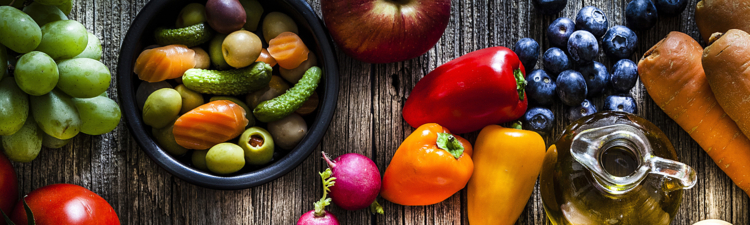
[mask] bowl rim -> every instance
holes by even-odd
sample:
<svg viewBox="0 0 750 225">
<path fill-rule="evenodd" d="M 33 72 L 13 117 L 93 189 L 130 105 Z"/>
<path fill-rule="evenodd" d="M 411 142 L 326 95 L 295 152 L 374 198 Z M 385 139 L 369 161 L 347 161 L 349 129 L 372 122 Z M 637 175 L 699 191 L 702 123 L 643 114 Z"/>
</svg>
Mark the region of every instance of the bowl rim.
<svg viewBox="0 0 750 225">
<path fill-rule="evenodd" d="M 131 24 L 120 46 L 117 73 L 117 81 L 118 95 L 123 113 L 123 117 L 129 129 L 130 133 L 144 152 L 162 168 L 177 177 L 192 184 L 208 188 L 224 190 L 236 190 L 250 188 L 270 182 L 288 173 L 299 166 L 319 145 L 329 126 L 336 108 L 338 93 L 338 65 L 333 43 L 328 31 L 323 26 L 323 22 L 316 14 L 308 3 L 303 0 L 285 0 L 290 5 L 308 22 L 314 40 L 319 46 L 325 72 L 322 80 L 325 84 L 323 90 L 324 94 L 317 113 L 305 136 L 295 148 L 291 150 L 283 157 L 275 162 L 257 170 L 233 176 L 217 176 L 191 167 L 180 162 L 159 147 L 145 129 L 135 100 L 135 85 L 132 79 L 133 71 L 132 65 L 138 50 L 132 48 L 126 48 L 122 46 L 136 46 L 148 24 L 172 0 L 152 0 L 143 7 Z"/>
</svg>

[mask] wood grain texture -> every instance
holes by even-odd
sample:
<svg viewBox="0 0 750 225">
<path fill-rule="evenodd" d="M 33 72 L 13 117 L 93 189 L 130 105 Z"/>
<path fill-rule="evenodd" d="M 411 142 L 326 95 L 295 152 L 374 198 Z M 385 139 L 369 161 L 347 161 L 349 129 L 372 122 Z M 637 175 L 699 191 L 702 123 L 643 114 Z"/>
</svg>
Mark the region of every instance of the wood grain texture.
<svg viewBox="0 0 750 225">
<path fill-rule="evenodd" d="M 606 13 L 610 26 L 625 24 L 624 11 L 626 0 L 570 0 L 565 10 L 557 15 L 545 16 L 537 12 L 530 0 L 452 0 L 452 15 L 445 33 L 436 46 L 423 56 L 398 63 L 374 65 L 356 61 L 339 51 L 340 92 L 334 118 L 318 149 L 293 171 L 273 182 L 251 189 L 236 191 L 218 191 L 195 186 L 172 176 L 152 162 L 134 141 L 123 122 L 114 132 L 99 136 L 80 135 L 63 149 L 44 149 L 36 160 L 30 163 L 13 163 L 17 170 L 22 195 L 42 186 L 57 183 L 73 183 L 89 188 L 111 203 L 123 224 L 294 224 L 301 214 L 312 209 L 322 190 L 317 172 L 327 168 L 319 156 L 323 150 L 333 157 L 353 151 L 371 157 L 383 173 L 400 143 L 414 130 L 401 118 L 401 110 L 413 86 L 425 75 L 440 65 L 471 51 L 493 46 L 513 46 L 519 38 L 530 37 L 539 42 L 544 52 L 550 45 L 546 40 L 545 28 L 557 17 L 563 16 L 573 19 L 580 8 L 587 5 L 597 6 Z M 695 142 L 650 99 L 640 82 L 630 93 L 638 101 L 639 115 L 651 121 L 664 131 L 677 149 L 680 159 L 698 172 L 699 182 L 694 188 L 685 192 L 683 203 L 673 223 L 677 225 L 688 225 L 707 218 L 724 219 L 737 225 L 750 224 L 750 202 L 747 196 L 728 179 Z M 101 39 L 104 53 L 102 60 L 115 75 L 121 42 L 131 22 L 149 0 L 76 0 L 70 17 L 84 24 L 87 29 Z M 404 207 L 380 200 L 385 209 L 386 216 L 372 216 L 366 211 L 347 212 L 335 206 L 328 208 L 345 224 L 392 224 L 396 225 L 469 224 L 466 215 L 466 192 L 462 191 L 442 203 L 421 207 Z M 645 51 L 672 30 L 681 31 L 702 42 L 693 18 L 696 0 L 690 0 L 688 9 L 678 17 L 661 19 L 652 30 L 637 33 L 639 40 L 638 48 L 631 60 L 637 61 Z M 526 208 L 516 224 L 535 225 L 547 224 L 537 186 Z M 567 108 L 557 102 L 552 108 L 557 119 L 551 136 L 544 137 L 548 145 L 557 139 L 567 121 Z M 111 98 L 118 99 L 114 78 L 108 93 Z M 615 63 L 602 54 L 598 59 L 609 68 Z M 320 12 L 319 0 L 307 0 L 316 11 Z M 604 95 L 591 100 L 599 107 L 604 103 Z M 477 132 L 463 135 L 473 142 L 476 138 Z"/>
</svg>

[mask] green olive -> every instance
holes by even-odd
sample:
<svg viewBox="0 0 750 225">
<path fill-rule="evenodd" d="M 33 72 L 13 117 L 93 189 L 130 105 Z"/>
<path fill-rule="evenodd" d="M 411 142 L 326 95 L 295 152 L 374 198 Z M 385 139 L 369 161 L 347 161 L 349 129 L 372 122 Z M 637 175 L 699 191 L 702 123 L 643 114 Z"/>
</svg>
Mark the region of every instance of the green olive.
<svg viewBox="0 0 750 225">
<path fill-rule="evenodd" d="M 185 154 L 189 150 L 176 143 L 175 138 L 173 132 L 174 123 L 170 123 L 172 124 L 163 128 L 152 128 L 152 133 L 158 144 L 165 150 L 169 153 L 177 156 Z"/>
<path fill-rule="evenodd" d="M 317 58 L 313 52 L 309 52 L 307 60 L 303 61 L 299 66 L 293 69 L 287 69 L 280 67 L 279 71 L 281 76 L 286 80 L 292 84 L 296 84 L 300 80 L 304 74 L 309 68 L 313 66 L 317 66 Z"/>
<path fill-rule="evenodd" d="M 199 47 L 192 47 L 194 48 L 190 48 L 195 52 L 195 54 L 194 58 L 195 64 L 194 68 L 207 69 L 209 69 L 210 65 L 210 58 L 207 52 L 201 48 Z M 177 82 L 181 84 L 181 77 L 180 77 L 176 79 L 180 80 Z"/>
<path fill-rule="evenodd" d="M 239 0 L 241 4 L 245 10 L 246 14 L 246 22 L 243 27 L 247 30 L 251 31 L 255 31 L 259 23 L 264 10 L 261 4 L 256 0 Z"/>
<path fill-rule="evenodd" d="M 201 170 L 207 171 L 208 169 L 207 165 L 206 164 L 206 156 L 208 152 L 209 151 L 203 150 L 194 150 L 192 153 L 191 158 L 193 166 Z"/>
<path fill-rule="evenodd" d="M 314 112 L 318 106 L 319 102 L 319 97 L 317 94 L 317 92 L 313 92 L 313 93 L 303 104 L 299 109 L 295 111 L 297 113 L 301 115 L 308 115 Z"/>
<path fill-rule="evenodd" d="M 167 88 L 162 88 L 152 93 L 146 100 L 143 110 L 143 119 L 144 123 L 155 128 L 162 128 L 168 126 L 172 121 L 176 120 L 181 108 L 182 102 L 180 94 L 175 89 Z"/>
<path fill-rule="evenodd" d="M 264 39 L 265 39 L 266 43 L 269 43 L 271 39 L 275 38 L 275 37 L 284 32 L 292 32 L 299 35 L 298 28 L 296 24 L 291 17 L 283 13 L 279 12 L 271 12 L 265 16 L 262 26 Z"/>
<path fill-rule="evenodd" d="M 47 134 L 43 132 L 42 146 L 52 149 L 56 149 L 61 148 L 68 144 L 72 139 L 72 138 L 64 140 L 58 139 Z"/>
<path fill-rule="evenodd" d="M 192 3 L 187 5 L 181 10 L 175 25 L 177 28 L 181 28 L 201 23 L 206 22 L 207 18 L 206 17 L 206 11 L 205 7 L 201 4 L 197 3 Z"/>
<path fill-rule="evenodd" d="M 308 129 L 306 124 L 303 118 L 299 114 L 293 113 L 288 116 L 280 120 L 268 123 L 268 130 L 271 134 L 273 138 L 275 146 L 277 146 L 283 149 L 293 149 L 300 141 L 306 134 Z"/>
<path fill-rule="evenodd" d="M 227 100 L 231 101 L 235 103 L 244 109 L 246 113 L 246 118 L 248 119 L 248 123 L 246 127 L 250 127 L 254 126 L 256 122 L 251 109 L 243 102 L 236 98 L 227 96 L 214 96 L 212 97 L 211 97 L 209 102 L 210 102 L 218 100 Z"/>
<path fill-rule="evenodd" d="M 146 82 L 145 81 L 140 83 L 136 91 L 136 101 L 138 105 L 139 109 L 143 109 L 145 102 L 149 95 L 150 95 L 155 91 L 162 88 L 172 88 L 172 85 L 165 81 L 157 82 L 154 83 Z"/>
<path fill-rule="evenodd" d="M 238 171 L 244 167 L 245 163 L 244 151 L 241 147 L 235 144 L 231 143 L 222 143 L 216 145 L 209 149 L 206 155 L 206 164 L 209 170 L 214 173 L 224 175 L 233 173 Z"/>
<path fill-rule="evenodd" d="M 182 102 L 181 107 L 179 114 L 183 114 L 195 108 L 204 104 L 204 99 L 202 95 L 187 88 L 182 84 L 180 84 L 174 89 L 179 93 L 181 97 Z"/>
<path fill-rule="evenodd" d="M 263 165 L 271 161 L 273 156 L 274 150 L 274 144 L 273 139 L 268 131 L 260 127 L 251 127 L 244 132 L 241 136 L 239 142 L 240 147 L 244 150 L 244 154 L 246 162 L 250 165 Z"/>
<path fill-rule="evenodd" d="M 290 87 L 280 76 L 272 76 L 268 86 L 262 89 L 252 93 L 248 94 L 246 98 L 246 101 L 248 105 L 252 106 L 252 108 L 256 108 L 261 102 L 269 100 L 279 96 L 285 93 Z"/>
<path fill-rule="evenodd" d="M 244 30 L 239 30 L 231 33 L 223 40 L 221 48 L 223 56 L 227 64 L 235 68 L 242 68 L 250 65 L 256 61 L 260 55 L 262 50 L 262 43 L 259 37 L 254 33 Z"/>
</svg>

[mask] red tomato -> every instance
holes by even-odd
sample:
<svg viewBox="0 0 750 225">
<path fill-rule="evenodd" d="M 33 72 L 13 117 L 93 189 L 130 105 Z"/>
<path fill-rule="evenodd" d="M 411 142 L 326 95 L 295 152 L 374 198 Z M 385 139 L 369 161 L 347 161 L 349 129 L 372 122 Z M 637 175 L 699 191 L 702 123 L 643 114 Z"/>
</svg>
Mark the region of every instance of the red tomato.
<svg viewBox="0 0 750 225">
<path fill-rule="evenodd" d="M 92 224 L 103 225 L 119 225 L 120 221 L 114 210 L 107 201 L 95 193 L 81 186 L 70 184 L 54 184 L 34 190 L 24 197 L 29 207 L 33 213 L 37 225 L 48 225 L 52 224 L 59 225 Z M 17 224 L 28 224 L 26 214 L 23 206 L 23 202 L 19 201 L 16 205 L 10 220 Z"/>
<path fill-rule="evenodd" d="M 10 162 L 4 154 L 0 153 L 0 209 L 8 215 L 12 212 L 13 207 L 16 202 L 18 198 L 18 183 L 15 171 Z M 4 225 L 6 224 L 4 220 L 0 219 L 0 225 Z"/>
</svg>

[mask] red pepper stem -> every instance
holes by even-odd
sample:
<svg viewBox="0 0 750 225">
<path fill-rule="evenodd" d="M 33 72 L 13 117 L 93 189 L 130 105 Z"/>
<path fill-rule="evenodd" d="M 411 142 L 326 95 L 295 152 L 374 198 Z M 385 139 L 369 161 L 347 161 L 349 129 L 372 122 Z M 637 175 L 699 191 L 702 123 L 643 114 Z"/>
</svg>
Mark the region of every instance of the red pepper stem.
<svg viewBox="0 0 750 225">
<path fill-rule="evenodd" d="M 438 133 L 438 137 L 436 143 L 437 147 L 444 150 L 448 151 L 450 153 L 457 159 L 463 154 L 464 148 L 461 142 L 457 139 L 451 134 L 447 133 Z"/>
<path fill-rule="evenodd" d="M 524 74 L 522 73 L 520 69 L 516 69 L 515 71 L 514 69 L 514 76 L 516 80 L 517 85 L 517 89 L 520 102 L 524 100 L 525 85 L 526 87 L 527 82 L 524 78 Z"/>
</svg>

